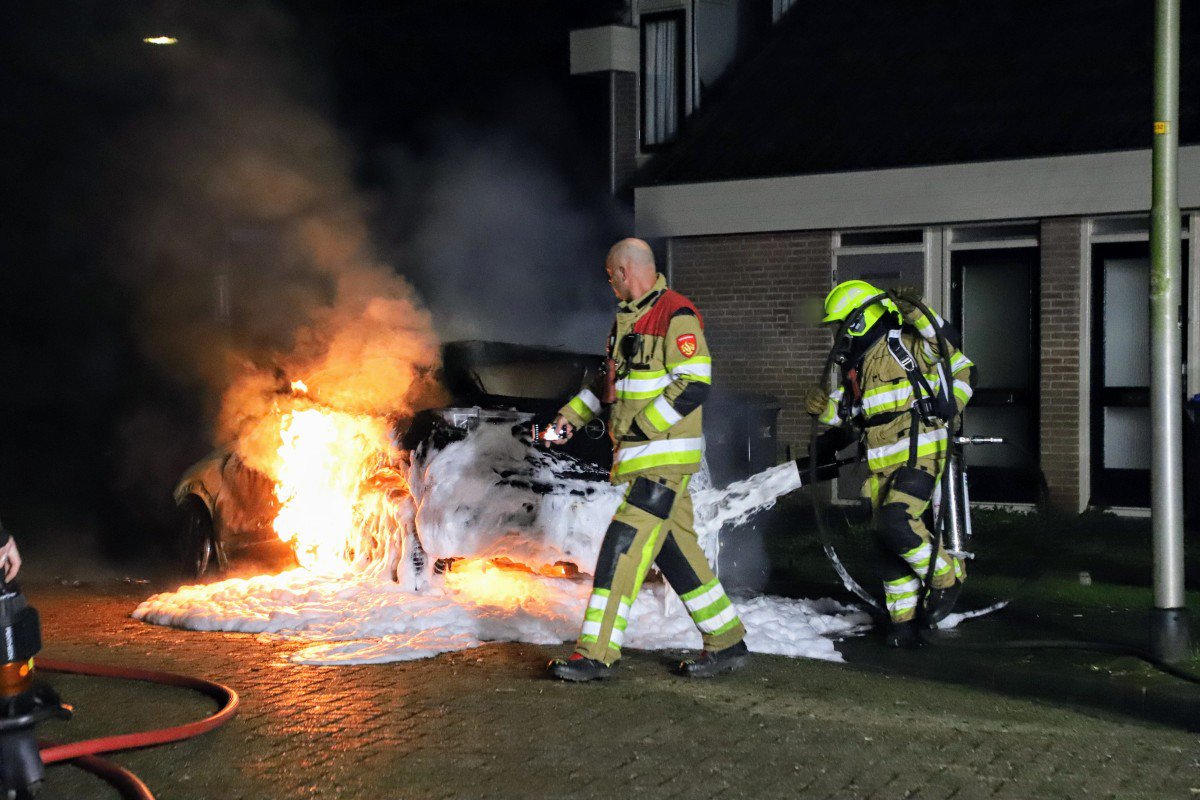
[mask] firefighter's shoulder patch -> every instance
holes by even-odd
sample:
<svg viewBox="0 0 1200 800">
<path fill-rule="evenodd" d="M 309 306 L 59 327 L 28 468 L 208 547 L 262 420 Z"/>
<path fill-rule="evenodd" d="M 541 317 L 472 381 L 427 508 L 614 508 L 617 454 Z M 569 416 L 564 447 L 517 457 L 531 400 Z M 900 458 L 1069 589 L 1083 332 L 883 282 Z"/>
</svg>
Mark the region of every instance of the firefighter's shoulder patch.
<svg viewBox="0 0 1200 800">
<path fill-rule="evenodd" d="M 677 336 L 675 340 L 677 347 L 680 353 L 687 358 L 691 358 L 695 354 L 697 347 L 697 336 L 693 333 L 687 333 Z"/>
</svg>

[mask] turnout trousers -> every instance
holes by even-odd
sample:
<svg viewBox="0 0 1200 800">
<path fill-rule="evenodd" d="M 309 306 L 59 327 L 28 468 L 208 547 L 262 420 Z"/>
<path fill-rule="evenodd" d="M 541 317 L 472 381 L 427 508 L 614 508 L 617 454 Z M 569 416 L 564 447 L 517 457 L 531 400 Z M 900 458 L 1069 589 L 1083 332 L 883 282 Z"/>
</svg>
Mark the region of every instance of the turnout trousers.
<svg viewBox="0 0 1200 800">
<path fill-rule="evenodd" d="M 904 622 L 914 618 L 924 582 L 929 574 L 933 538 L 925 520 L 944 461 L 941 455 L 918 458 L 913 466 L 901 464 L 872 473 L 866 486 L 872 503 L 874 525 L 881 551 L 880 568 L 886 606 L 893 622 Z M 961 560 L 946 554 L 944 542 L 939 544 L 938 553 L 930 582 L 933 588 L 949 588 L 957 580 L 965 580 L 965 566 Z"/>
<path fill-rule="evenodd" d="M 594 583 L 575 652 L 610 665 L 619 659 L 631 609 L 651 564 L 657 565 L 674 591 L 679 595 L 703 637 L 704 649 L 713 652 L 739 643 L 746 631 L 699 545 L 694 528 L 692 499 L 686 488 L 690 475 L 657 477 L 642 475 L 627 484 L 625 495 L 604 537 L 594 572 Z"/>
</svg>

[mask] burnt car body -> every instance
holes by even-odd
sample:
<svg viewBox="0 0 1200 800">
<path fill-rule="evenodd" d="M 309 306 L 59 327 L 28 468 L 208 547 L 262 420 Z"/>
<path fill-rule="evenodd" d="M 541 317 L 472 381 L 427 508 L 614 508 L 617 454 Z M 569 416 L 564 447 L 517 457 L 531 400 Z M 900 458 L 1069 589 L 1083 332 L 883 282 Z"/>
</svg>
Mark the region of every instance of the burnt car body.
<svg viewBox="0 0 1200 800">
<path fill-rule="evenodd" d="M 511 425 L 515 436 L 528 431 L 535 421 L 549 422 L 564 399 L 603 366 L 603 357 L 548 348 L 482 341 L 451 342 L 443 347 L 442 380 L 452 398 L 451 406 L 425 410 L 398 424 L 391 434 L 405 452 L 425 447 L 441 448 L 481 424 Z M 279 567 L 295 561 L 289 545 L 280 540 L 271 526 L 280 508 L 271 479 L 246 465 L 235 452 L 219 449 L 188 469 L 175 487 L 174 500 L 181 514 L 176 543 L 183 574 L 196 578 L 223 572 L 235 561 L 248 557 L 265 559 Z M 568 473 L 587 480 L 605 481 L 611 462 L 611 449 L 603 423 L 596 422 L 554 453 Z M 498 480 L 511 483 L 525 479 L 519 474 L 498 475 Z"/>
</svg>

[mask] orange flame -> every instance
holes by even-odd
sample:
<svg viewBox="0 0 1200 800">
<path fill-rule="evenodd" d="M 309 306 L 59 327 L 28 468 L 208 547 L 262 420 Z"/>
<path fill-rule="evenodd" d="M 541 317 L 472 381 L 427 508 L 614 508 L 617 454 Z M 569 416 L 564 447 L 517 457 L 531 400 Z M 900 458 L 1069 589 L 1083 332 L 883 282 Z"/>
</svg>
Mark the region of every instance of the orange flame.
<svg viewBox="0 0 1200 800">
<path fill-rule="evenodd" d="M 281 507 L 273 525 L 279 538 L 293 544 L 299 564 L 310 569 L 335 570 L 350 567 L 351 547 L 365 522 L 379 506 L 377 494 L 386 489 L 372 476 L 387 457 L 390 446 L 386 421 L 375 417 L 314 408 L 304 408 L 283 414 L 280 430 L 279 465 L 275 491 Z"/>
<path fill-rule="evenodd" d="M 462 559 L 454 562 L 452 568 L 445 575 L 445 587 L 450 591 L 464 596 L 475 603 L 500 606 L 520 605 L 545 594 L 545 588 L 534 574 L 528 570 L 504 568 L 486 559 Z"/>
</svg>

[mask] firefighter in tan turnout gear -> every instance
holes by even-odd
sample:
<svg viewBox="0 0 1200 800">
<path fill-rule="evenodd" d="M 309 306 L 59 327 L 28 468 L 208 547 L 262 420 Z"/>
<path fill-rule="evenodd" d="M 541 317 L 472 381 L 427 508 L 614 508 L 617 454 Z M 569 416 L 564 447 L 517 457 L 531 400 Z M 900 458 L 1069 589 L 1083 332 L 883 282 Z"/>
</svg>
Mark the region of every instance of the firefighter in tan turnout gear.
<svg viewBox="0 0 1200 800">
<path fill-rule="evenodd" d="M 847 281 L 836 286 L 825 299 L 823 324 L 839 325 L 864 305 L 868 305 L 835 345 L 842 381 L 831 394 L 817 386 L 806 392 L 805 409 L 822 423 L 838 429 L 823 435 L 826 454 L 852 443 L 862 430 L 870 476 L 863 487 L 872 504 L 874 525 L 882 552 L 881 571 L 886 605 L 891 622 L 885 641 L 894 648 L 918 645 L 917 614 L 930 625 L 949 612 L 965 577 L 965 565 L 939 545 L 932 569 L 933 539 L 925 519 L 948 453 L 948 432 L 943 420 L 957 418 L 972 396 L 974 365 L 957 347 L 958 334 L 934 313 L 931 321 L 918 307 L 921 293 L 908 287 L 891 290 L 886 299 L 877 299 L 883 292 L 864 281 Z M 937 332 L 940 328 L 949 351 L 950 376 L 945 375 Z M 929 578 L 924 608 L 918 609 L 924 583 Z"/>
<path fill-rule="evenodd" d="M 564 680 L 583 681 L 607 677 L 620 655 L 632 605 L 652 564 L 656 564 L 684 604 L 703 636 L 704 650 L 697 659 L 680 663 L 679 673 L 692 677 L 705 677 L 742 666 L 748 659 L 743 625 L 698 544 L 688 483 L 702 463 L 702 404 L 710 390 L 712 369 L 699 312 L 687 298 L 668 288 L 656 269 L 652 251 L 644 241 L 628 238 L 612 246 L 605 267 L 619 306 L 608 349 L 609 369 L 562 407 L 551 429 L 552 442 L 565 441 L 610 405 L 608 428 L 614 444 L 613 484 L 625 485 L 625 495 L 605 535 L 594 571 L 594 584 L 573 655 L 550 662 L 549 673 Z"/>
</svg>

